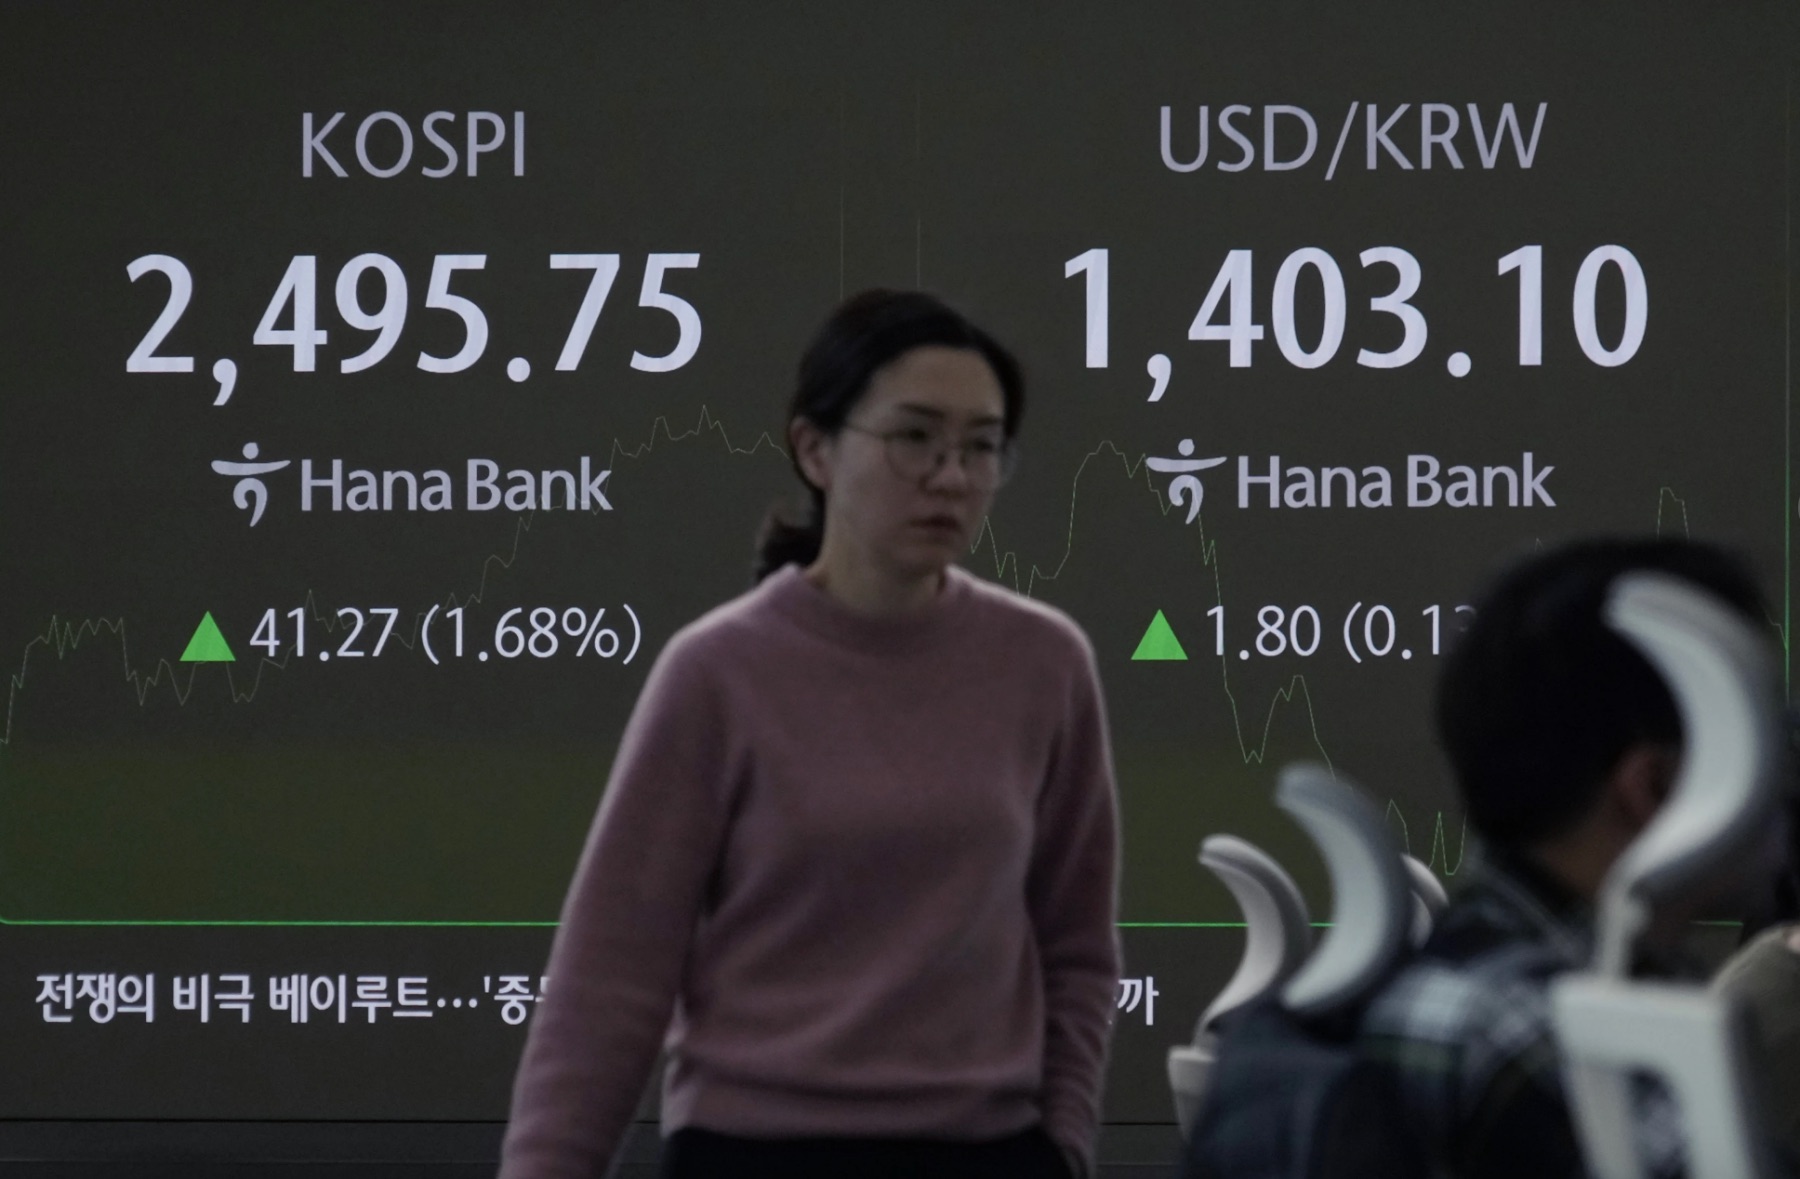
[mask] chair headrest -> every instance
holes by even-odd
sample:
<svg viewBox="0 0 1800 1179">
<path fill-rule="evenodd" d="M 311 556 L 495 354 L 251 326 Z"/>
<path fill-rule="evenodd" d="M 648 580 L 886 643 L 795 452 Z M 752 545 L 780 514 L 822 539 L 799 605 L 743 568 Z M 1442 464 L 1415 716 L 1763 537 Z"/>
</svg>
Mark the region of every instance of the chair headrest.
<svg viewBox="0 0 1800 1179">
<path fill-rule="evenodd" d="M 1437 918 L 1448 905 L 1448 895 L 1443 885 L 1426 864 L 1408 854 L 1401 857 L 1413 898 L 1412 917 L 1409 938 L 1414 947 L 1421 946 L 1428 939 Z"/>
<path fill-rule="evenodd" d="M 1364 998 L 1387 975 L 1403 948 L 1412 919 L 1412 894 L 1399 850 L 1381 814 L 1357 789 L 1319 764 L 1301 763 L 1284 768 L 1277 783 L 1276 802 L 1302 825 L 1318 846 L 1333 884 L 1332 924 L 1313 954 L 1282 990 L 1282 1003 L 1301 1017 L 1321 1016 Z"/>
<path fill-rule="evenodd" d="M 1636 939 L 1658 908 L 1684 897 L 1735 860 L 1743 860 L 1764 843 L 1778 807 L 1779 722 L 1774 664 L 1767 645 L 1754 628 L 1718 600 L 1680 578 L 1642 571 L 1618 578 L 1604 608 L 1607 623 L 1645 656 L 1666 681 L 1681 716 L 1685 749 L 1670 798 L 1609 872 L 1600 892 L 1597 967 L 1602 974 L 1625 975 Z"/>
<path fill-rule="evenodd" d="M 1246 944 L 1236 972 L 1199 1019 L 1197 1034 L 1204 1033 L 1222 1016 L 1286 981 L 1299 967 L 1314 944 L 1309 911 L 1297 885 L 1279 863 L 1256 846 L 1236 836 L 1221 834 L 1208 837 L 1202 844 L 1198 861 L 1217 875 L 1236 898 L 1246 921 Z"/>
</svg>

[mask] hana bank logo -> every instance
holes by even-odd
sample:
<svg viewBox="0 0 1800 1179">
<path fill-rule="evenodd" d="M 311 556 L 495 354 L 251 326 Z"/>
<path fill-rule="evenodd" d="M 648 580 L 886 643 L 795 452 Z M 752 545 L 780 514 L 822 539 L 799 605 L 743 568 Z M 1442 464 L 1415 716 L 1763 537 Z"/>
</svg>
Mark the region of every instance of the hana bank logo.
<svg viewBox="0 0 1800 1179">
<path fill-rule="evenodd" d="M 1181 458 L 1147 457 L 1146 464 L 1153 471 L 1177 476 L 1170 483 L 1168 497 L 1171 505 L 1188 507 L 1185 523 L 1192 524 L 1199 512 L 1204 498 L 1204 489 L 1196 472 L 1223 465 L 1227 460 L 1226 456 L 1197 459 L 1192 458 L 1196 448 L 1193 439 L 1182 439 L 1177 448 Z"/>
<path fill-rule="evenodd" d="M 216 460 L 211 463 L 212 470 L 219 474 L 238 478 L 233 487 L 233 502 L 238 508 L 251 511 L 250 526 L 254 528 L 263 516 L 269 497 L 268 489 L 260 477 L 291 466 L 291 460 L 256 462 L 260 452 L 257 442 L 249 442 L 241 450 L 244 461 Z"/>
<path fill-rule="evenodd" d="M 1549 481 L 1557 466 L 1543 463 L 1535 451 L 1517 452 L 1517 460 L 1485 465 L 1469 455 L 1466 463 L 1415 452 L 1394 465 L 1284 465 L 1280 455 L 1237 456 L 1237 508 L 1251 509 L 1264 502 L 1269 509 L 1485 508 L 1522 509 L 1558 507 Z M 1166 492 L 1169 505 L 1187 508 L 1184 524 L 1193 524 L 1201 509 L 1205 492 L 1197 473 L 1226 464 L 1228 456 L 1195 458 L 1195 441 L 1183 438 L 1178 445 L 1179 458 L 1148 457 L 1143 461 L 1150 471 L 1172 476 Z"/>
<path fill-rule="evenodd" d="M 568 467 L 555 469 L 503 469 L 498 461 L 480 457 L 466 459 L 460 498 L 457 481 L 448 469 L 368 469 L 351 466 L 342 458 L 316 462 L 309 458 L 299 460 L 298 510 L 302 512 L 448 512 L 460 509 L 472 512 L 561 510 L 591 512 L 612 511 L 607 486 L 611 471 L 588 455 L 580 455 Z M 232 479 L 232 501 L 238 509 L 250 512 L 249 527 L 258 525 L 272 498 L 264 477 L 296 465 L 294 460 L 261 461 L 259 444 L 250 441 L 241 450 L 242 460 L 212 460 L 211 471 Z"/>
</svg>

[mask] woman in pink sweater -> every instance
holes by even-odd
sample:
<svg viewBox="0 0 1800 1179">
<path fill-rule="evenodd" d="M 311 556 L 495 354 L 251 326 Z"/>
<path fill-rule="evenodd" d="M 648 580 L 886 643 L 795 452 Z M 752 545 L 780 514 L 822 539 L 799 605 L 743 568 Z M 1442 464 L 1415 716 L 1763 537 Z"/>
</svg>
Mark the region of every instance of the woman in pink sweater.
<svg viewBox="0 0 1800 1179">
<path fill-rule="evenodd" d="M 1018 363 L 988 335 L 927 294 L 871 291 L 847 301 L 826 323 L 802 359 L 789 428 L 792 460 L 811 498 L 811 517 L 797 524 L 773 519 L 763 539 L 756 587 L 678 632 L 660 654 L 624 734 L 605 795 L 569 893 L 515 1087 L 502 1179 L 591 1179 L 607 1172 L 660 1048 L 669 1051 L 662 1105 L 664 1176 L 1056 1177 L 1089 1173 L 1116 978 L 1116 817 L 1108 738 L 1091 647 L 1071 619 L 958 569 L 1010 467 L 1024 402 Z"/>
</svg>

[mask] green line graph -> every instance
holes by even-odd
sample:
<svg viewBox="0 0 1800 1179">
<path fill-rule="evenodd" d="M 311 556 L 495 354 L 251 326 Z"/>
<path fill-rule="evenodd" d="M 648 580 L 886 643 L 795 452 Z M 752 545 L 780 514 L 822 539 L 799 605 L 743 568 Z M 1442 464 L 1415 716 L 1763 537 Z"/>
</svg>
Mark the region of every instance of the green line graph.
<svg viewBox="0 0 1800 1179">
<path fill-rule="evenodd" d="M 126 617 L 75 619 L 52 618 L 26 645 L 9 679 L 6 712 L 0 730 L 0 791 L 6 787 L 5 763 L 13 744 L 15 707 L 30 678 L 34 658 L 64 660 L 88 643 L 118 641 L 119 675 L 141 708 L 162 688 L 178 706 L 186 706 L 196 692 L 199 664 L 178 665 L 166 657 L 135 664 Z M 1028 563 L 1017 551 L 1003 547 L 991 516 L 971 547 L 976 566 L 1028 596 L 1039 597 L 1065 572 L 1077 546 L 1077 515 L 1084 477 L 1105 468 L 1141 489 L 1163 517 L 1178 509 L 1159 489 L 1141 455 L 1132 456 L 1110 441 L 1101 441 L 1079 461 L 1069 485 L 1067 520 L 1060 556 L 1052 566 Z M 1307 742 L 1325 764 L 1333 767 L 1307 675 L 1297 672 L 1270 692 L 1266 709 L 1249 710 L 1233 681 L 1231 659 L 1218 656 L 1218 683 L 1228 709 L 1238 763 L 1244 766 L 1265 766 L 1278 718 L 1290 707 L 1299 707 Z M 0 916 L 5 925 L 110 926 L 494 927 L 541 928 L 556 925 L 544 920 L 433 920 L 31 919 Z M 786 455 L 765 431 L 746 446 L 736 443 L 724 424 L 703 407 L 693 427 L 678 432 L 665 415 L 654 418 L 644 441 L 635 445 L 613 442 L 613 462 L 642 460 L 658 448 L 698 441 L 716 443 L 729 456 L 750 456 L 765 451 Z M 524 550 L 537 514 L 527 513 L 516 517 L 510 547 L 482 558 L 472 590 L 446 593 L 440 603 L 451 607 L 483 602 L 490 592 L 490 576 L 512 569 Z M 1444 876 L 1455 876 L 1464 859 L 1467 829 L 1440 810 L 1434 816 L 1422 859 Z M 1226 603 L 1226 583 L 1218 542 L 1209 536 L 1203 512 L 1175 543 L 1192 545 L 1208 575 L 1201 596 L 1204 605 Z M 268 676 L 287 671 L 290 655 L 256 658 L 243 687 L 238 683 L 250 660 L 221 664 L 229 701 L 244 705 L 254 703 Z M 1656 526 L 1689 528 L 1687 503 L 1669 487 L 1658 491 Z M 321 607 L 316 591 L 308 590 L 303 598 L 306 611 L 327 635 L 340 629 L 334 613 Z M 1413 851 L 1412 832 L 1402 809 L 1391 799 L 1386 810 L 1404 846 Z M 410 651 L 418 648 L 423 610 L 393 640 Z M 1233 927 L 1235 922 L 1122 922 L 1123 927 Z"/>
<path fill-rule="evenodd" d="M 1054 583 L 1067 565 L 1075 549 L 1076 517 L 1081 481 L 1091 463 L 1108 458 L 1118 460 L 1127 479 L 1141 483 L 1164 518 L 1177 509 L 1155 485 L 1143 454 L 1132 458 L 1109 441 L 1102 441 L 1080 461 L 1072 482 L 1064 551 L 1053 569 L 1047 571 L 1035 564 L 1021 577 L 1022 558 L 1014 551 L 1002 551 L 991 517 L 976 539 L 974 552 L 986 547 L 993 567 L 993 578 L 1030 597 L 1037 597 L 1040 583 Z M 1332 761 L 1319 733 L 1311 696 L 1304 674 L 1295 674 L 1285 688 L 1278 689 L 1271 700 L 1263 727 L 1262 740 L 1253 748 L 1246 736 L 1238 698 L 1231 686 L 1229 660 L 1219 658 L 1221 683 L 1230 708 L 1240 755 L 1245 764 L 1263 764 L 1278 707 L 1292 703 L 1297 694 L 1304 704 L 1314 747 L 1329 767 Z M 1207 539 L 1205 515 L 1202 511 L 1194 523 L 1194 537 L 1204 566 L 1212 572 L 1212 603 L 1223 603 L 1225 598 L 1216 542 Z"/>
</svg>

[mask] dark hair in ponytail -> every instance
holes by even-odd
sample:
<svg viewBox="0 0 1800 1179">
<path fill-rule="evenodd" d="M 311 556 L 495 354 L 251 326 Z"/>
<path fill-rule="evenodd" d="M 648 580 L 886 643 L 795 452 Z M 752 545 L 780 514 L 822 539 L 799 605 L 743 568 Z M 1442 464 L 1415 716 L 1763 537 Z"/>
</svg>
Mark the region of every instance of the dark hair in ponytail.
<svg viewBox="0 0 1800 1179">
<path fill-rule="evenodd" d="M 938 299 L 923 292 L 874 289 L 853 296 L 840 305 L 820 328 L 802 357 L 787 420 L 804 419 L 827 435 L 836 435 L 867 388 L 875 372 L 908 351 L 923 346 L 941 346 L 978 351 L 993 371 L 1003 392 L 1003 432 L 1009 440 L 1017 435 L 1024 408 L 1023 379 L 1018 361 L 990 335 Z M 775 507 L 766 518 L 758 539 L 754 579 L 759 581 L 788 563 L 810 564 L 819 555 L 824 529 L 824 495 L 800 470 L 797 456 L 792 456 L 795 471 L 805 486 L 808 500 L 798 517 Z"/>
</svg>

